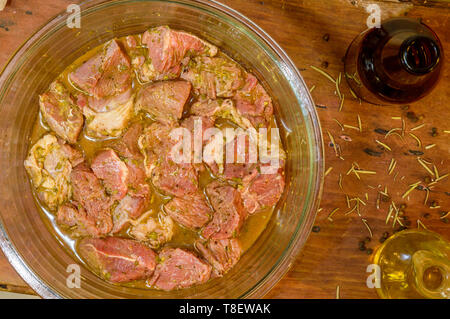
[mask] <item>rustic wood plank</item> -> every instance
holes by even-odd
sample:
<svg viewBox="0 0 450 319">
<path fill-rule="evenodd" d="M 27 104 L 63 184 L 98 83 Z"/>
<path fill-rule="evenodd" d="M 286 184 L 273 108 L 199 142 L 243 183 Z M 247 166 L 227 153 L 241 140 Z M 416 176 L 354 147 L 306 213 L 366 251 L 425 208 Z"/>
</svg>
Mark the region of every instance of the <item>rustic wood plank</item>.
<svg viewBox="0 0 450 319">
<path fill-rule="evenodd" d="M 291 269 L 266 298 L 334 298 L 339 285 L 341 298 L 377 298 L 376 293 L 365 286 L 367 265 L 371 263 L 371 256 L 358 250 L 358 242 L 369 235 L 367 228 L 355 213 L 344 215 L 348 210 L 345 195 L 361 198 L 367 205 L 362 207 L 361 214 L 367 221 L 374 236 L 368 247 L 375 249 L 380 245 L 378 241 L 384 231 L 392 232 L 392 222 L 386 226 L 387 203 L 380 203 L 380 209 L 376 208 L 376 192 L 386 186 L 394 202 L 406 204 L 405 214 L 411 222 L 411 227 L 415 227 L 418 218 L 430 229 L 450 238 L 449 226 L 440 219 L 439 211 L 450 211 L 450 177 L 437 184 L 430 194 L 430 201 L 435 200 L 443 209 L 431 209 L 424 203 L 425 191 L 415 191 L 405 199 L 401 198 L 410 184 L 423 179 L 427 173 L 418 165 L 415 155 L 404 155 L 411 149 L 418 149 L 415 140 L 406 134 L 403 141 L 397 136 L 385 137 L 373 131 L 377 128 L 387 130 L 401 126 L 401 122 L 391 117 L 404 117 L 407 130 L 424 123 L 423 128 L 414 131 L 424 145 L 437 144 L 434 148 L 423 150 L 425 158 L 434 161 L 441 174 L 450 173 L 450 136 L 442 131 L 450 129 L 448 111 L 450 70 L 447 65 L 439 84 L 431 94 L 421 101 L 408 106 L 378 107 L 357 101 L 352 96 L 344 80 L 341 85 L 341 90 L 345 95 L 345 101 L 342 111 L 338 112 L 339 102 L 332 84 L 321 75 L 311 69 L 311 65 L 322 68 L 336 78 L 343 69 L 342 60 L 349 44 L 356 35 L 364 30 L 367 17 L 365 6 L 369 3 L 379 3 L 383 18 L 404 15 L 421 19 L 438 34 L 446 52 L 450 52 L 449 11 L 446 1 L 397 1 L 329 0 L 325 1 L 309 0 L 224 0 L 223 2 L 252 19 L 271 35 L 287 52 L 294 61 L 310 87 L 315 86 L 312 96 L 317 104 L 325 106 L 317 109 L 324 133 L 326 168 L 334 167 L 325 179 L 324 192 L 316 223 L 322 229 L 317 233 L 313 233 Z M 38 27 L 73 1 L 55 0 L 50 3 L 34 0 L 25 2 L 14 1 L 0 13 L 0 41 L 2 48 L 0 55 L 0 65 L 4 64 L 19 44 Z M 4 257 L 0 255 L 0 289 L 2 283 L 26 289 L 25 285 L 8 264 Z M 362 176 L 359 181 L 354 174 L 346 175 L 353 162 L 357 162 L 362 168 L 377 171 L 376 175 Z M 326 131 L 331 133 L 342 150 L 343 161 L 336 157 Z M 358 126 L 357 117 L 359 113 L 362 125 L 362 133 L 352 129 L 341 130 L 335 119 L 346 125 Z M 380 150 L 376 143 L 376 138 L 392 147 L 392 152 Z M 398 161 L 395 171 L 391 176 L 386 172 L 393 157 Z M 370 148 L 382 153 L 380 157 L 370 156 L 364 152 L 364 148 Z M 407 112 L 414 112 L 420 119 L 416 122 L 407 117 Z M 432 127 L 437 127 L 438 135 L 433 137 L 430 133 Z M 330 221 L 327 217 L 335 208 L 339 208 Z M 339 185 L 339 174 L 342 174 L 342 190 Z"/>
</svg>

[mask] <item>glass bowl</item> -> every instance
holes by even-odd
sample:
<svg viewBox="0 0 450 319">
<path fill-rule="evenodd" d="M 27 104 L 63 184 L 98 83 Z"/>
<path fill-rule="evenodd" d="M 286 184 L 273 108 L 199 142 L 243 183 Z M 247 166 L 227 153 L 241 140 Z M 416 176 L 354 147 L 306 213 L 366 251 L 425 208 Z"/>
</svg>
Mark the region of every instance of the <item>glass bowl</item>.
<svg viewBox="0 0 450 319">
<path fill-rule="evenodd" d="M 0 245 L 9 261 L 24 280 L 43 298 L 261 298 L 285 275 L 307 239 L 313 224 L 320 199 L 323 181 L 323 142 L 317 114 L 308 90 L 295 65 L 275 41 L 256 25 L 233 9 L 213 1 L 198 0 L 150 1 L 126 0 L 112 1 L 92 0 L 81 4 L 81 29 L 69 29 L 66 24 L 69 13 L 59 14 L 33 35 L 12 57 L 0 76 L 0 166 L 2 170 L 0 174 Z M 213 43 L 256 75 L 274 99 L 275 112 L 287 152 L 286 177 L 286 189 L 264 232 L 242 257 L 238 264 L 225 276 L 192 288 L 169 292 L 123 287 L 104 282 L 81 265 L 81 288 L 69 288 L 66 283 L 69 265 L 76 263 L 76 259 L 49 226 L 49 221 L 41 217 L 35 205 L 23 163 L 26 156 L 31 129 L 38 115 L 38 95 L 46 89 L 53 79 L 78 57 L 88 50 L 115 37 L 145 32 L 147 27 L 165 25 L 193 33 Z"/>
</svg>

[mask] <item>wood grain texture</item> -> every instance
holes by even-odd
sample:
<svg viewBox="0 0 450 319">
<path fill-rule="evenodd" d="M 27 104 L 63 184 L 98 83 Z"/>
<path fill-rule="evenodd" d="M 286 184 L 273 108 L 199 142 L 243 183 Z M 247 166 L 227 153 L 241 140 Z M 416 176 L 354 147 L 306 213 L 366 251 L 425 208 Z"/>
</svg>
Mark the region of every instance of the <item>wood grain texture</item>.
<svg viewBox="0 0 450 319">
<path fill-rule="evenodd" d="M 445 52 L 450 52 L 450 12 L 449 3 L 445 1 L 397 1 L 329 0 L 325 1 L 309 0 L 223 0 L 222 2 L 239 11 L 255 22 L 271 35 L 287 52 L 299 68 L 309 87 L 315 86 L 313 93 L 324 134 L 326 169 L 333 168 L 325 178 L 324 193 L 316 223 L 321 229 L 319 233 L 313 233 L 291 269 L 266 298 L 336 298 L 336 286 L 340 286 L 340 298 L 377 298 L 375 291 L 366 287 L 366 268 L 371 262 L 371 256 L 358 250 L 358 242 L 370 234 L 356 213 L 345 215 L 348 210 L 345 195 L 362 198 L 366 205 L 362 205 L 361 214 L 367 221 L 373 233 L 372 241 L 366 246 L 375 249 L 380 245 L 378 240 L 385 231 L 392 233 L 392 221 L 385 225 L 388 203 L 383 203 L 376 209 L 377 192 L 386 186 L 394 202 L 407 205 L 405 214 L 411 222 L 411 228 L 417 227 L 416 220 L 420 219 L 429 229 L 438 232 L 450 240 L 450 226 L 441 220 L 438 214 L 442 211 L 450 212 L 450 177 L 436 184 L 430 193 L 428 205 L 424 205 L 425 191 L 414 190 L 405 200 L 401 198 L 409 185 L 423 179 L 428 174 L 418 163 L 415 156 L 408 154 L 408 150 L 420 150 L 425 153 L 422 157 L 434 163 L 441 175 L 450 172 L 450 135 L 443 132 L 450 129 L 449 89 L 450 72 L 447 59 L 442 78 L 439 84 L 431 94 L 419 102 L 407 106 L 379 107 L 357 101 L 351 95 L 346 82 L 342 81 L 341 90 L 346 96 L 342 112 L 338 111 L 339 101 L 332 83 L 310 68 L 311 64 L 322 68 L 335 78 L 343 71 L 343 60 L 347 47 L 355 36 L 364 30 L 367 17 L 365 6 L 370 3 L 380 4 L 383 19 L 394 16 L 407 16 L 421 19 L 437 33 L 443 44 Z M 28 1 L 12 1 L 0 15 L 0 65 L 4 64 L 20 43 L 51 17 L 65 9 L 68 4 L 76 1 L 55 0 L 50 2 L 32 0 Z M 405 119 L 406 131 L 421 124 L 426 126 L 413 132 L 421 139 L 423 145 L 437 144 L 428 150 L 418 148 L 415 140 L 406 133 L 403 140 L 397 136 L 385 137 L 373 131 L 377 128 L 388 130 L 402 125 L 400 121 L 391 118 L 401 117 Z M 0 256 L 0 290 L 4 284 L 25 289 L 26 285 L 9 266 L 5 258 Z M 354 174 L 346 175 L 353 162 L 357 162 L 361 168 L 376 171 L 376 175 L 363 175 L 359 181 Z M 327 130 L 341 147 L 343 160 L 336 157 L 328 136 Z M 362 123 L 362 132 L 351 129 L 342 130 L 335 120 L 347 125 L 358 126 L 357 117 L 358 113 Z M 383 152 L 380 157 L 370 156 L 363 152 L 364 147 Z M 398 162 L 393 175 L 386 174 L 392 157 Z M 377 146 L 376 139 L 389 145 L 393 151 L 380 150 Z M 413 112 L 420 120 L 414 121 L 409 119 L 406 112 Z M 429 203 L 434 200 L 438 203 L 439 209 L 429 209 Z M 339 208 L 330 221 L 327 217 L 334 208 Z M 437 129 L 438 135 L 434 137 L 430 134 L 432 126 Z M 343 176 L 341 190 L 339 186 L 339 173 Z"/>
</svg>

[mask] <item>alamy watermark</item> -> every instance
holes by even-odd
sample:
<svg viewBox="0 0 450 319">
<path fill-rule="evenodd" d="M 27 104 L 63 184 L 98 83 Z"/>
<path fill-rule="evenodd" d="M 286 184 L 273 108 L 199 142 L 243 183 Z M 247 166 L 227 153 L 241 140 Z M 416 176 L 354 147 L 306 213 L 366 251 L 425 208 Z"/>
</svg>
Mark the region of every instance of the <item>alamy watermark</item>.
<svg viewBox="0 0 450 319">
<path fill-rule="evenodd" d="M 366 8 L 366 12 L 370 13 L 366 21 L 368 28 L 380 28 L 381 24 L 381 9 L 379 5 L 377 4 L 369 4 Z"/>
<path fill-rule="evenodd" d="M 371 274 L 367 277 L 366 283 L 367 287 L 371 289 L 376 288 L 381 288 L 381 269 L 379 265 L 375 264 L 371 264 L 367 266 L 366 271 L 366 272 Z"/>
<path fill-rule="evenodd" d="M 66 280 L 66 286 L 69 288 L 80 288 L 81 286 L 81 270 L 79 265 L 77 264 L 71 264 L 67 266 L 66 272 L 69 273 L 69 274 Z"/>
<path fill-rule="evenodd" d="M 75 4 L 71 4 L 67 7 L 66 12 L 70 14 L 69 15 L 66 20 L 66 23 L 67 27 L 73 29 L 73 28 L 77 28 L 77 29 L 81 28 L 81 9 L 79 5 Z"/>
</svg>

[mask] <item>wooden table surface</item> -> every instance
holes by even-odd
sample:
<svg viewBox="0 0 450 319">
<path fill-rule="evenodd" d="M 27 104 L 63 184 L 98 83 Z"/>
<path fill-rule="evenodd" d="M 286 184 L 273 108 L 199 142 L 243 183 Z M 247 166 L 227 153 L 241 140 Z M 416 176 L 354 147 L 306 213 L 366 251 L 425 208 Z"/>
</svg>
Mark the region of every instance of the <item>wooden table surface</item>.
<svg viewBox="0 0 450 319">
<path fill-rule="evenodd" d="M 381 201 L 377 208 L 378 193 L 386 188 L 390 197 L 398 206 L 405 204 L 403 223 L 411 228 L 417 228 L 417 218 L 428 228 L 450 239 L 450 228 L 449 219 L 440 218 L 442 213 L 450 211 L 450 178 L 445 178 L 430 186 L 429 198 L 425 206 L 426 191 L 415 190 L 403 200 L 402 196 L 411 184 L 421 180 L 426 187 L 425 177 L 430 175 L 408 150 L 419 150 L 423 152 L 422 158 L 435 165 L 441 177 L 450 172 L 450 134 L 444 132 L 450 130 L 450 67 L 447 58 L 441 81 L 431 94 L 419 102 L 408 105 L 388 107 L 379 107 L 360 102 L 352 97 L 346 83 L 342 81 L 340 90 L 346 97 L 339 113 L 339 99 L 332 83 L 310 67 L 312 65 L 323 69 L 336 79 L 343 70 L 343 57 L 352 39 L 366 28 L 367 13 L 365 7 L 373 2 L 380 6 L 383 19 L 395 16 L 404 16 L 420 18 L 436 32 L 442 41 L 446 53 L 450 55 L 450 4 L 448 0 L 433 1 L 417 0 L 386 0 L 382 1 L 346 0 L 221 0 L 226 4 L 247 16 L 269 33 L 287 52 L 297 65 L 310 88 L 315 86 L 312 95 L 315 101 L 324 134 L 326 169 L 331 169 L 325 180 L 322 203 L 315 222 L 321 231 L 312 233 L 289 273 L 268 293 L 267 298 L 335 298 L 337 287 L 341 298 L 377 298 L 376 292 L 366 287 L 366 268 L 371 262 L 371 254 L 359 250 L 358 243 L 370 234 L 361 218 L 366 220 L 373 234 L 373 238 L 367 247 L 375 250 L 380 244 L 379 239 L 385 231 L 393 233 L 392 220 L 386 225 L 389 203 Z M 26 1 L 12 0 L 0 15 L 0 66 L 5 64 L 9 57 L 27 37 L 50 18 L 62 11 L 75 0 L 30 0 Z M 1 255 L 0 260 L 0 289 L 29 293 L 33 293 Z M 349 214 L 345 194 L 352 198 L 359 197 L 365 205 L 361 203 L 360 216 L 354 211 Z M 353 174 L 346 174 L 354 161 L 363 169 L 375 171 L 375 175 L 362 175 L 360 180 Z M 387 137 L 376 133 L 375 129 L 389 130 L 402 126 L 402 121 L 397 118 L 403 118 L 405 128 L 403 137 L 394 134 Z M 335 156 L 327 131 L 333 136 L 341 151 L 343 160 Z M 358 115 L 360 116 L 362 131 L 349 128 L 342 130 L 338 123 L 358 127 Z M 378 157 L 370 156 L 364 152 L 365 147 L 383 153 Z M 389 146 L 393 151 L 381 150 L 374 140 L 379 140 Z M 394 170 L 389 176 L 388 168 L 392 158 L 398 162 Z M 413 133 L 421 142 L 421 148 L 409 133 Z M 432 127 L 437 129 L 437 134 L 431 134 Z M 339 208 L 329 219 L 329 213 Z M 410 130 L 422 124 L 418 130 Z M 434 144 L 432 148 L 424 147 Z"/>
</svg>

